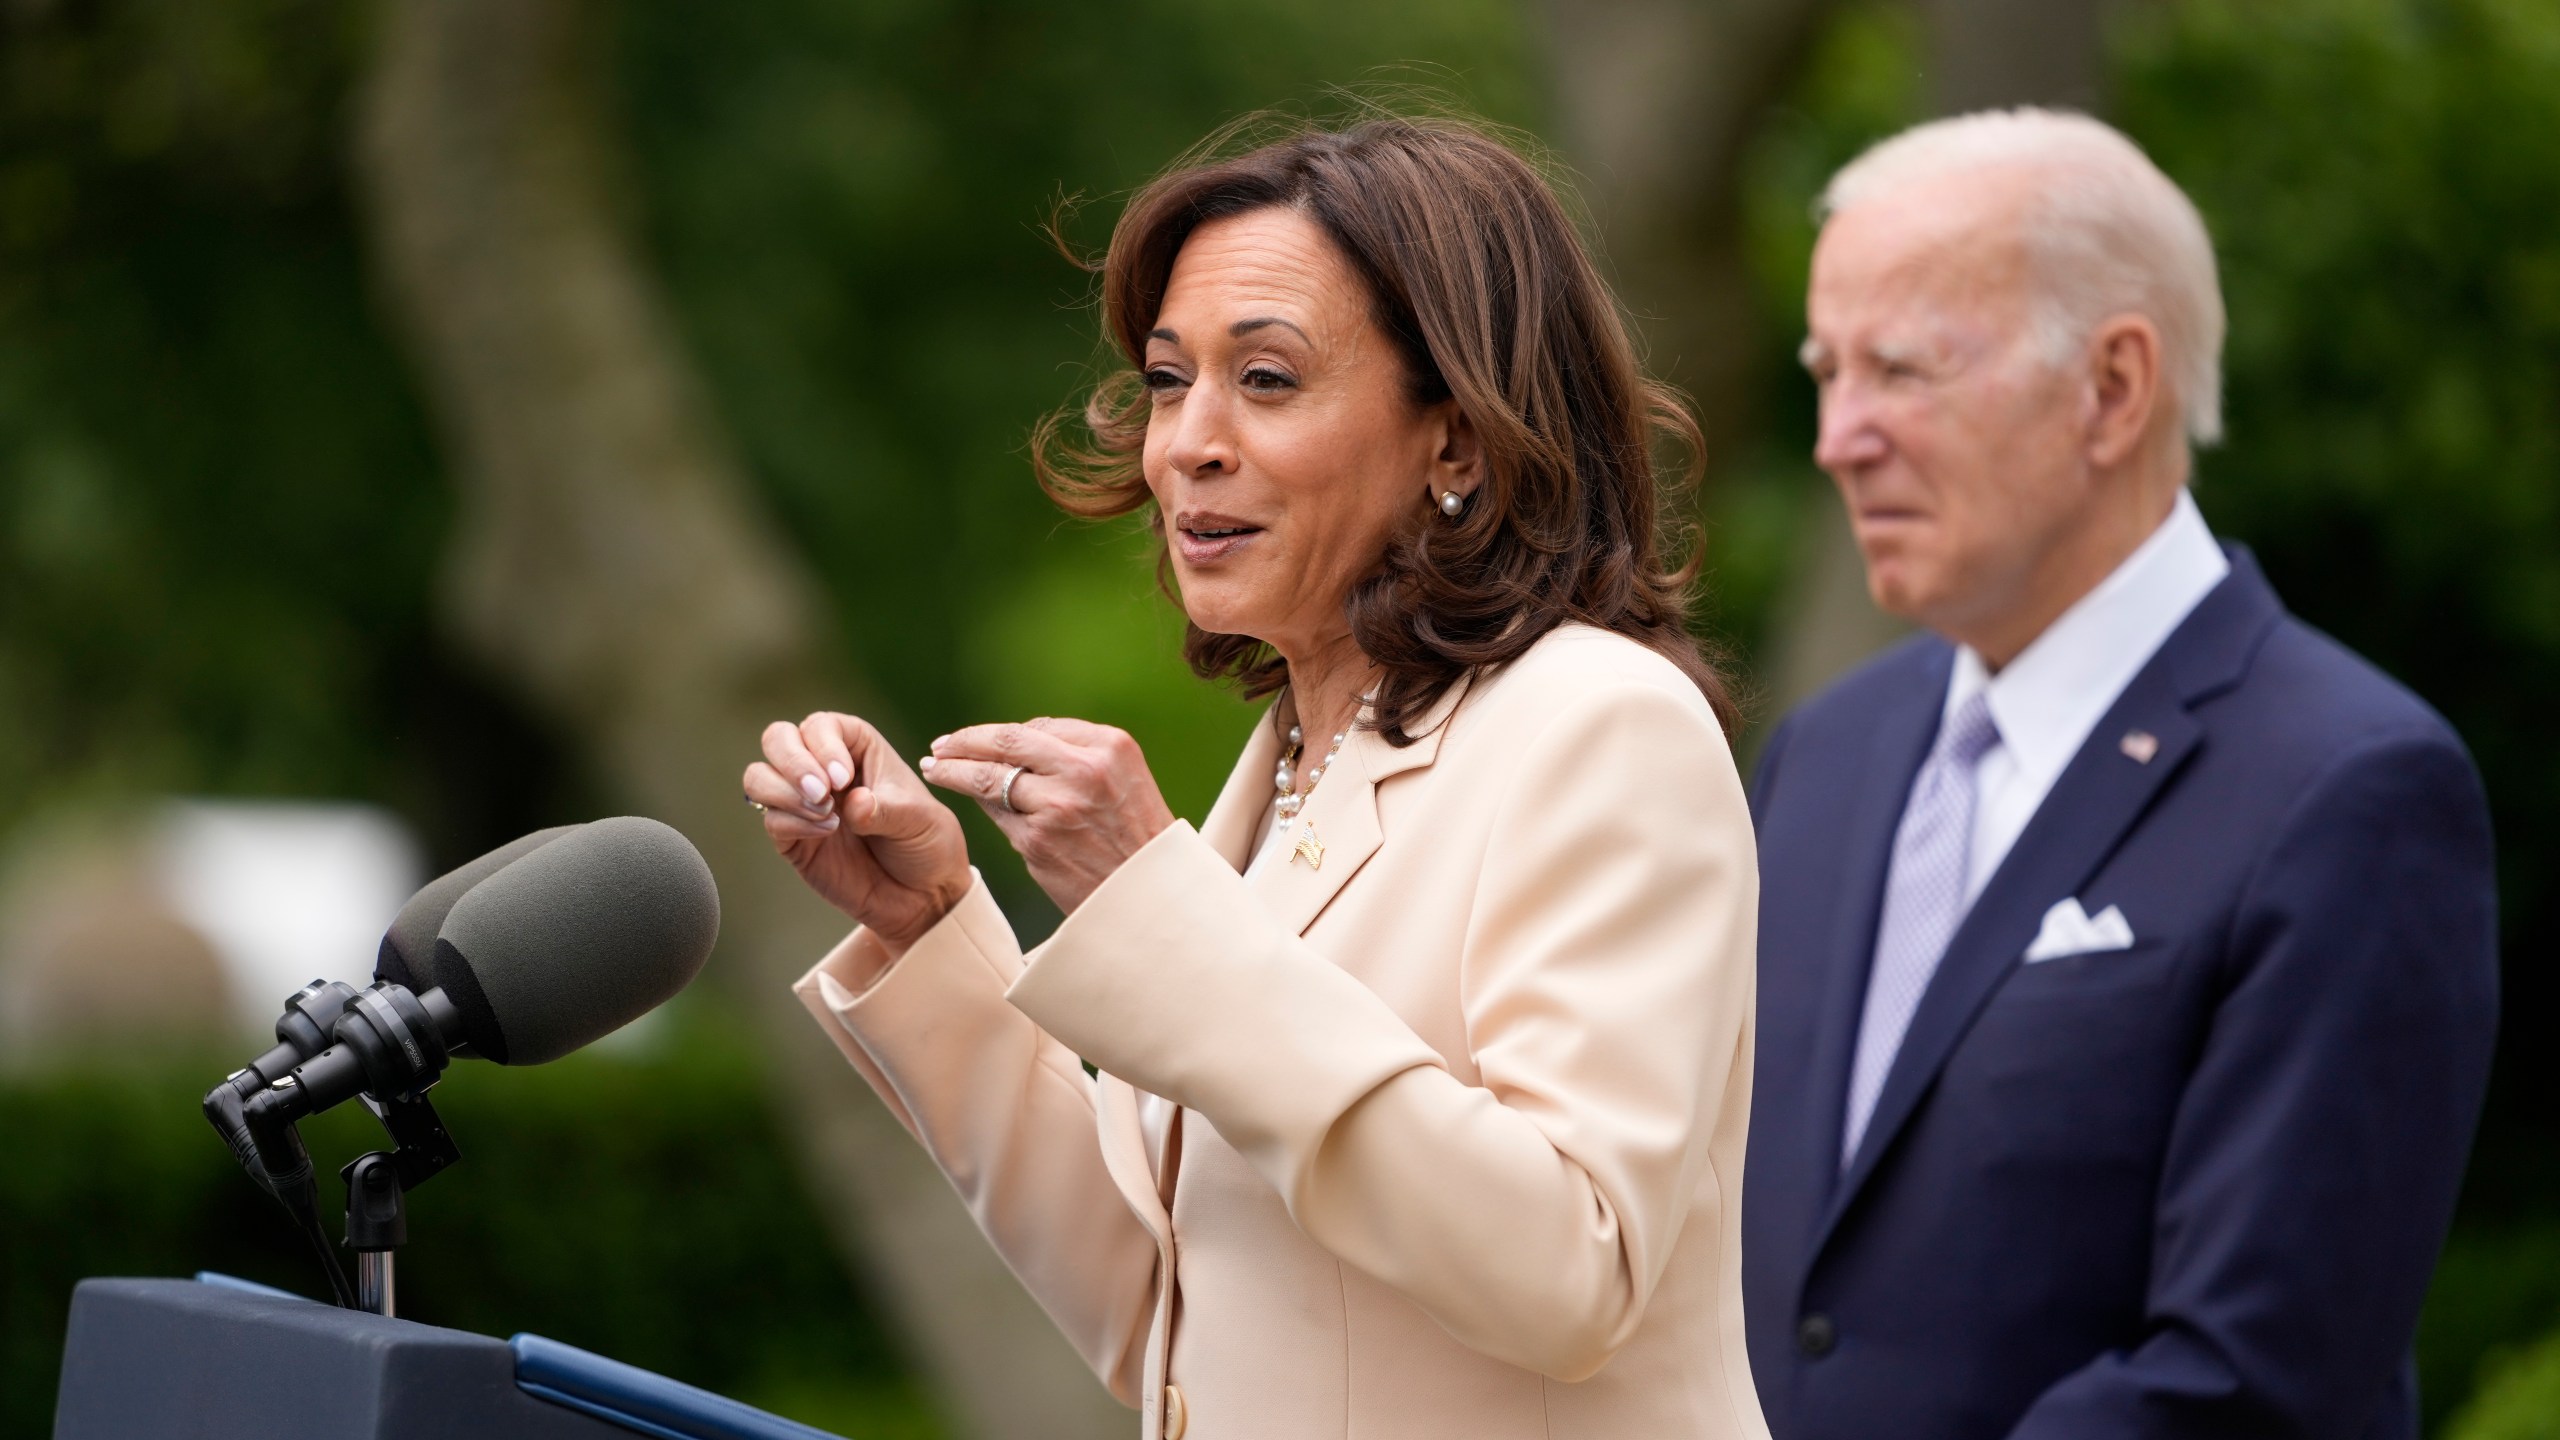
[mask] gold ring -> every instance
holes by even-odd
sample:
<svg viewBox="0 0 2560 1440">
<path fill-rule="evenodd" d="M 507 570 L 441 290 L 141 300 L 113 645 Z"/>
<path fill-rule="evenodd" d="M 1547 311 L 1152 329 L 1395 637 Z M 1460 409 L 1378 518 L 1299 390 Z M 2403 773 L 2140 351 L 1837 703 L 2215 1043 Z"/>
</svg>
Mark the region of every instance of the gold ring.
<svg viewBox="0 0 2560 1440">
<path fill-rule="evenodd" d="M 742 799 L 754 810 L 760 813 L 766 812 L 767 808 L 764 804 L 754 801 L 751 796 L 742 793 Z"/>
</svg>

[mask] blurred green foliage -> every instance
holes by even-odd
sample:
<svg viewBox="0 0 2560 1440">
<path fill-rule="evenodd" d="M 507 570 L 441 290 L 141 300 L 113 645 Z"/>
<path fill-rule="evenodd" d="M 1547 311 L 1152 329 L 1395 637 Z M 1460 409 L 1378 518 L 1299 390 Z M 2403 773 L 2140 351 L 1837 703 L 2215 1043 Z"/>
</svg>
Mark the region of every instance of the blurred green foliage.
<svg viewBox="0 0 2560 1440">
<path fill-rule="evenodd" d="M 2444 1432 L 2460 1440 L 2486 1440 L 2469 1433 L 2479 1413 L 2512 1411 L 2512 1402 L 2491 1402 L 2488 1397 L 2503 1386 L 2529 1394 L 2533 1381 L 2499 1379 L 2521 1350 L 2538 1346 L 2546 1357 L 2560 1346 L 2560 1220 L 2547 1215 L 2525 1222 L 2476 1221 L 2458 1228 L 2440 1263 L 2421 1321 L 2418 1350 L 2424 1412 L 2433 1423 L 2456 1417 Z M 2545 1421 L 2560 1421 L 2560 1400 L 2543 1411 Z"/>
<path fill-rule="evenodd" d="M 1922 16 L 1910 5 L 1883 0 L 1853 0 L 1831 21 L 1794 87 L 1761 122 L 1739 169 L 1744 257 L 1751 271 L 1766 353 L 1760 357 L 1759 426 L 1722 468 L 1708 497 L 1714 615 L 1750 655 L 1770 656 L 1775 627 L 1785 622 L 1789 588 L 1806 556 L 1809 522 L 1838 505 L 1831 483 L 1811 463 L 1817 399 L 1794 354 L 1804 331 L 1804 299 L 1817 225 L 1815 201 L 1829 176 L 1872 143 L 1925 117 Z M 1753 717 L 1765 726 L 1781 718 L 1770 712 Z"/>
<path fill-rule="evenodd" d="M 0 15 L 0 797 L 0 824 L 49 799 L 104 801 L 165 789 L 377 796 L 418 814 L 436 809 L 412 726 L 382 720 L 416 713 L 423 699 L 426 589 L 447 506 L 408 376 L 372 320 L 340 173 L 346 80 L 358 46 L 346 7 L 286 0 L 14 8 Z"/>
<path fill-rule="evenodd" d="M 534 1070 L 457 1065 L 434 1097 L 465 1159 L 410 1197 L 410 1242 L 398 1255 L 398 1295 L 404 1317 L 501 1336 L 529 1330 L 720 1391 L 841 1433 L 894 1440 L 942 1433 L 897 1348 L 839 1261 L 776 1132 L 750 1045 L 697 1014 L 662 1021 L 683 1031 L 641 1056 L 590 1053 Z M 210 1268 L 319 1297 L 328 1293 L 315 1261 L 273 1204 L 245 1178 L 196 1110 L 199 1096 L 240 1057 L 166 1057 L 138 1072 L 70 1074 L 0 1083 L 0 1126 L 15 1154 L 0 1174 L 0 1435 L 47 1434 L 71 1287 L 86 1275 L 186 1275 Z M 344 1199 L 336 1168 L 386 1140 L 369 1115 L 350 1105 L 305 1124 L 333 1233 Z"/>
<path fill-rule="evenodd" d="M 2447 1428 L 2448 1440 L 2560 1440 L 2560 1331 L 2522 1351 L 2502 1356 L 2487 1374 L 2476 1396 L 2456 1415 Z"/>
<path fill-rule="evenodd" d="M 101 0 L 0 11 L 0 616 L 0 826 L 41 805 L 173 790 L 374 797 L 415 818 L 452 857 L 586 804 L 576 760 L 448 652 L 432 616 L 433 578 L 451 503 L 413 381 L 371 304 L 347 160 L 368 12 L 299 0 Z M 1023 442 L 1039 414 L 1079 399 L 1099 360 L 1085 277 L 1039 231 L 1063 197 L 1092 197 L 1067 232 L 1098 249 L 1121 195 L 1227 117 L 1261 105 L 1318 102 L 1335 86 L 1418 85 L 1507 121 L 1533 118 L 1532 60 L 1521 19 L 1507 7 L 1443 0 L 1273 10 L 1146 3 L 1094 17 L 1034 3 L 795 0 L 744 9 L 644 0 L 618 7 L 613 66 L 630 146 L 627 198 L 692 349 L 763 490 L 832 594 L 855 662 L 909 741 L 970 721 L 1055 711 L 1123 724 L 1145 738 L 1177 808 L 1196 815 L 1216 792 L 1250 711 L 1187 677 L 1139 535 L 1063 524 L 1029 481 Z"/>
</svg>

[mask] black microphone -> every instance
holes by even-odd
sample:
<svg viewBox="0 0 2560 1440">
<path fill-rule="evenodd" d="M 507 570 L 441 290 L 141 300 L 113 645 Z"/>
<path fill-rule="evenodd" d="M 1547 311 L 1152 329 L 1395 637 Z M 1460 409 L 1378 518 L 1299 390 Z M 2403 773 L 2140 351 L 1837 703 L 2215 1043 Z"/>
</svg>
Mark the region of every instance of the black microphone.
<svg viewBox="0 0 2560 1440">
<path fill-rule="evenodd" d="M 305 1056 L 279 1076 L 251 1066 L 214 1088 L 203 1109 L 253 1178 L 278 1199 L 319 1256 L 340 1305 L 359 1305 L 319 1221 L 312 1161 L 296 1130 L 299 1120 L 361 1094 L 399 1146 L 349 1165 L 349 1244 L 373 1254 L 400 1240 L 398 1195 L 459 1158 L 425 1097 L 457 1050 L 512 1064 L 542 1064 L 600 1038 L 672 997 L 699 973 L 718 934 L 718 896 L 707 865 L 684 837 L 656 821 L 627 817 L 532 834 L 440 878 L 414 896 L 385 935 L 374 984 L 361 991 L 314 983 L 279 1024 L 280 1050 Z M 389 1224 L 357 1223 L 358 1191 L 387 1193 Z M 367 1273 L 367 1303 L 387 1314 L 388 1260 Z M 312 1054 L 307 1043 L 330 1008 L 329 1043 Z"/>
<path fill-rule="evenodd" d="M 415 892 L 384 932 L 373 975 L 414 990 L 427 988 L 416 981 L 418 967 L 413 958 L 431 952 L 437 934 L 454 905 L 473 887 L 525 854 L 579 827 L 557 826 L 523 836 L 451 870 Z M 330 1046 L 337 1021 L 356 1000 L 358 988 L 346 982 L 314 979 L 287 1000 L 274 1030 L 278 1043 L 229 1077 L 227 1083 L 243 1100 Z"/>
<path fill-rule="evenodd" d="M 706 961 L 718 932 L 719 900 L 708 866 L 681 835 L 657 821 L 624 816 L 581 826 L 528 845 L 451 899 L 421 974 L 412 931 L 391 945 L 423 992 L 386 978 L 355 994 L 332 1029 L 333 1043 L 245 1099 L 227 1082 L 207 1097 L 206 1112 L 255 1178 L 275 1196 L 318 1253 L 341 1305 L 358 1305 L 319 1223 L 313 1163 L 297 1132 L 298 1121 L 361 1094 L 401 1143 L 401 1154 L 388 1157 L 400 1189 L 417 1183 L 458 1158 L 424 1099 L 461 1046 L 501 1064 L 537 1064 L 567 1054 L 635 1019 L 685 988 Z M 351 1198 L 350 1244 L 357 1239 Z M 412 1155 L 410 1138 L 428 1142 Z"/>
<path fill-rule="evenodd" d="M 331 1046 L 337 1024 L 360 993 L 349 982 L 314 979 L 286 1001 L 274 1031 L 278 1043 L 234 1073 L 205 1097 L 204 1112 L 252 1178 L 266 1188 L 273 1188 L 248 1131 L 243 1107 L 247 1099 Z M 416 891 L 387 928 L 377 955 L 375 977 L 417 990 L 411 957 L 429 954 L 446 917 L 466 892 L 515 860 L 579 827 L 559 825 L 523 836 L 455 868 Z"/>
<path fill-rule="evenodd" d="M 466 893 L 519 858 L 582 827 L 565 824 L 533 832 L 492 850 L 431 881 L 412 896 L 387 928 L 378 951 L 374 976 L 414 990 L 428 988 L 433 982 L 423 980 L 424 962 L 449 914 Z M 304 1059 L 326 1045 L 305 1052 Z"/>
<path fill-rule="evenodd" d="M 670 999 L 698 974 L 716 940 L 720 907 L 706 862 L 678 832 L 652 819 L 625 816 L 580 826 L 530 847 L 462 891 L 449 907 L 421 974 L 414 948 L 404 958 L 421 991 L 385 978 L 357 995 L 333 1029 L 334 1042 L 250 1099 L 245 1116 L 263 1154 L 280 1128 L 363 1093 L 384 1101 L 418 1093 L 435 1082 L 457 1045 L 502 1065 L 540 1064 L 580 1049 Z"/>
<path fill-rule="evenodd" d="M 274 1029 L 278 1043 L 228 1078 L 225 1085 L 245 1097 L 284 1075 L 331 1043 L 334 1026 L 359 992 L 348 982 L 314 979 L 288 999 Z"/>
</svg>

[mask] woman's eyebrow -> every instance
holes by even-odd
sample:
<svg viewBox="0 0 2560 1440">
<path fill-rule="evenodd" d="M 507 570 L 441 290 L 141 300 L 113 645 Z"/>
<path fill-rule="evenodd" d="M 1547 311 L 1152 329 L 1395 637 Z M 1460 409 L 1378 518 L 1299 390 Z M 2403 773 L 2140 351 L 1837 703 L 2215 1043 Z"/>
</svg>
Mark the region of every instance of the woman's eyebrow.
<svg viewBox="0 0 2560 1440">
<path fill-rule="evenodd" d="M 1240 338 L 1258 329 L 1275 326 L 1286 328 L 1299 336 L 1303 340 L 1312 345 L 1312 340 L 1302 328 L 1283 318 L 1266 316 L 1250 318 L 1238 321 L 1229 328 L 1230 337 Z"/>
<path fill-rule="evenodd" d="M 1159 327 L 1149 332 L 1149 338 L 1163 340 L 1171 343 L 1180 344 L 1179 337 L 1174 330 L 1164 327 Z"/>
</svg>

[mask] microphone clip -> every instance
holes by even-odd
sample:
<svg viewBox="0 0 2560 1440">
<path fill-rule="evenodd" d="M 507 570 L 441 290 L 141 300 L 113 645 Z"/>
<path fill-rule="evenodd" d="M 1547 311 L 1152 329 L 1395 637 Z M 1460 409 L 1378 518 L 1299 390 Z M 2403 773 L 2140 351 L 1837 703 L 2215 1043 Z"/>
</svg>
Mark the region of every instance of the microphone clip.
<svg viewBox="0 0 2560 1440">
<path fill-rule="evenodd" d="M 395 1311 L 393 1251 L 407 1240 L 405 1193 L 459 1160 L 460 1153 L 424 1093 L 383 1100 L 368 1094 L 361 1099 L 394 1140 L 394 1150 L 369 1152 L 348 1163 L 340 1172 L 347 1193 L 345 1245 L 357 1254 L 356 1307 L 389 1317 Z"/>
<path fill-rule="evenodd" d="M 322 995 L 316 985 L 298 996 L 278 1030 L 307 1057 L 272 1077 L 262 1062 L 235 1073 L 206 1096 L 204 1111 L 251 1177 L 274 1196 L 319 1252 L 340 1305 L 388 1314 L 392 1303 L 390 1249 L 405 1239 L 405 1192 L 452 1165 L 460 1154 L 426 1096 L 453 1058 L 448 1035 L 460 1031 L 454 1006 L 439 988 L 420 995 L 394 982 L 380 981 L 361 991 L 337 985 L 345 994 Z M 394 1149 L 364 1155 L 341 1171 L 348 1187 L 346 1244 L 359 1255 L 359 1284 L 350 1288 L 320 1225 L 312 1160 L 298 1133 L 298 1121 L 351 1098 L 359 1098 L 389 1133 Z M 308 1030 L 309 999 L 321 999 L 335 1015 L 321 1048 L 311 1047 L 319 1034 L 286 1034 L 288 1024 Z"/>
</svg>

